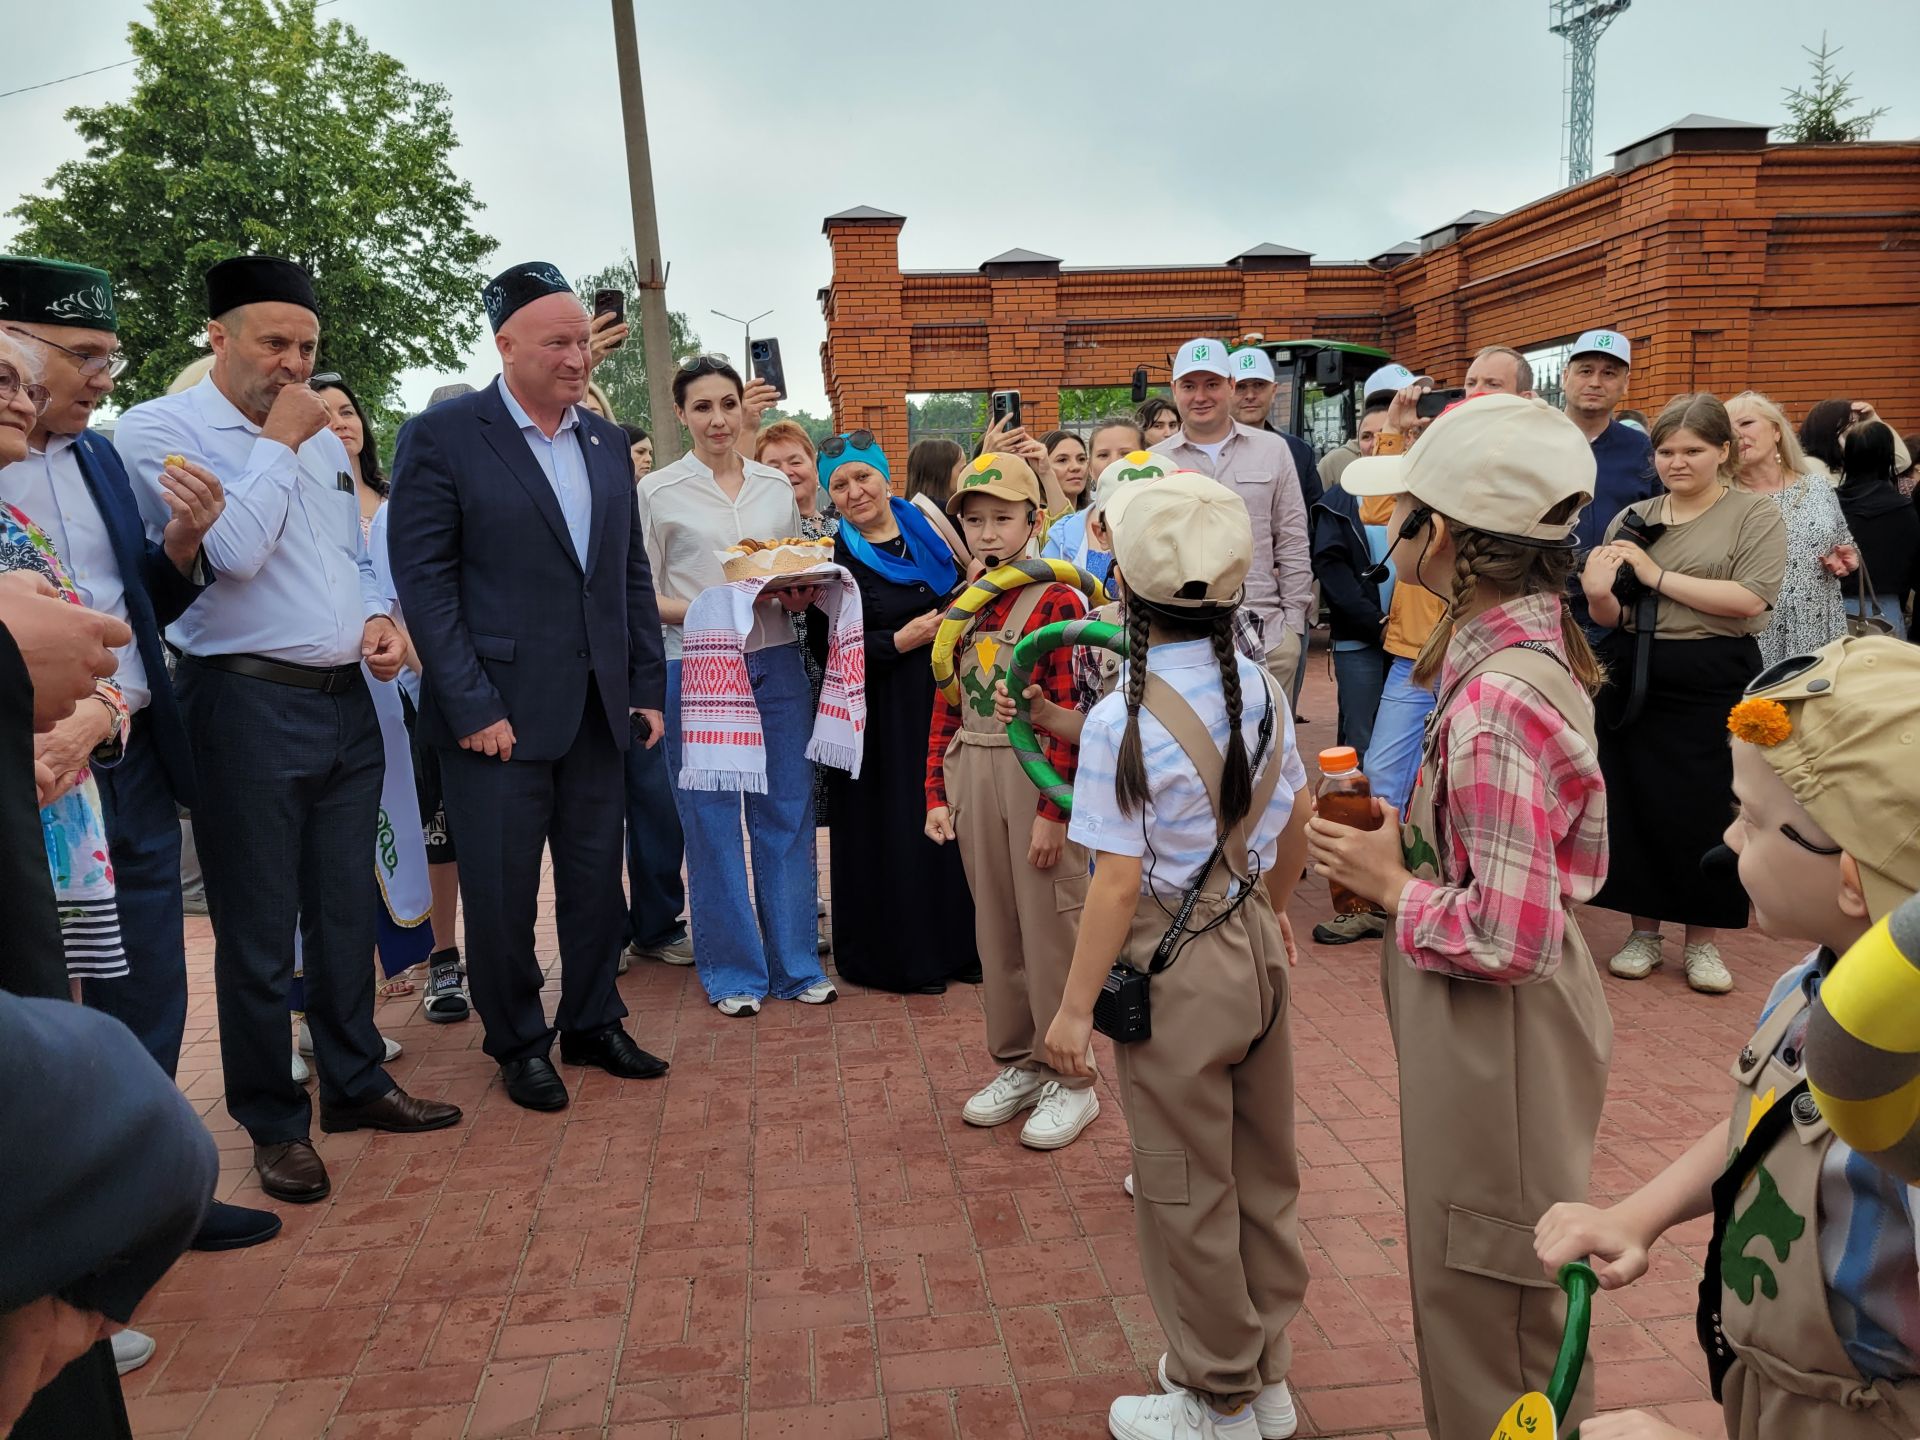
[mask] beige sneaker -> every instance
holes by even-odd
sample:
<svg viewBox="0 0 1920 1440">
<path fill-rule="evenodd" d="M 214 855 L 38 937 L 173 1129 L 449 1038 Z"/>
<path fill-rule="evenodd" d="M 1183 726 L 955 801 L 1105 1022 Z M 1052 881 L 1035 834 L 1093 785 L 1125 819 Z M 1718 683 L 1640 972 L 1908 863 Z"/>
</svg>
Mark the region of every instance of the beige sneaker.
<svg viewBox="0 0 1920 1440">
<path fill-rule="evenodd" d="M 1724 963 L 1716 946 L 1710 944 L 1690 944 L 1685 947 L 1685 965 L 1687 982 L 1694 990 L 1707 994 L 1726 994 L 1734 988 L 1733 978 Z"/>
<path fill-rule="evenodd" d="M 1644 979 L 1662 963 L 1662 941 L 1660 935 L 1634 932 L 1610 960 L 1608 966 L 1610 973 L 1619 978 L 1634 980 Z"/>
</svg>

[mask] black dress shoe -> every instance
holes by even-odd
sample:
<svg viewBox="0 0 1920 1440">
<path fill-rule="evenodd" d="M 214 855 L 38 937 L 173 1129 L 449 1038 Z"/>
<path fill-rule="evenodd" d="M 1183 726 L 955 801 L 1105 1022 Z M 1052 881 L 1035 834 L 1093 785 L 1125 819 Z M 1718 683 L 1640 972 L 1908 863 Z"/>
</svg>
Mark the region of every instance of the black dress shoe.
<svg viewBox="0 0 1920 1440">
<path fill-rule="evenodd" d="M 271 1212 L 224 1203 L 216 1200 L 211 1205 L 190 1247 L 196 1251 L 213 1252 L 250 1247 L 274 1238 L 282 1229 L 281 1219 Z"/>
<path fill-rule="evenodd" d="M 926 996 L 936 996 L 945 994 L 948 988 L 945 982 L 936 982 L 915 988 L 908 993 Z"/>
<path fill-rule="evenodd" d="M 954 982 L 970 985 L 979 985 L 983 983 L 984 978 L 981 966 L 977 963 L 971 967 L 958 973 L 951 977 Z"/>
<path fill-rule="evenodd" d="M 617 1023 L 595 1033 L 562 1033 L 560 1043 L 562 1060 L 567 1064 L 596 1066 L 619 1078 L 646 1079 L 657 1078 L 667 1072 L 669 1063 L 643 1050 Z"/>
<path fill-rule="evenodd" d="M 400 1133 L 419 1133 L 450 1127 L 461 1119 L 462 1111 L 450 1103 L 415 1098 L 396 1085 L 377 1099 L 363 1103 L 329 1107 L 323 1100 L 320 1112 L 321 1128 L 329 1134 L 369 1129 Z"/>
<path fill-rule="evenodd" d="M 565 1108 L 570 1101 L 566 1087 L 545 1055 L 501 1063 L 501 1073 L 509 1097 L 518 1105 L 535 1111 L 555 1111 Z"/>
<path fill-rule="evenodd" d="M 310 1203 L 324 1199 L 330 1190 L 330 1182 L 325 1167 L 309 1139 L 303 1138 L 294 1141 L 254 1146 L 254 1158 L 263 1189 L 271 1197 L 292 1203 Z"/>
</svg>

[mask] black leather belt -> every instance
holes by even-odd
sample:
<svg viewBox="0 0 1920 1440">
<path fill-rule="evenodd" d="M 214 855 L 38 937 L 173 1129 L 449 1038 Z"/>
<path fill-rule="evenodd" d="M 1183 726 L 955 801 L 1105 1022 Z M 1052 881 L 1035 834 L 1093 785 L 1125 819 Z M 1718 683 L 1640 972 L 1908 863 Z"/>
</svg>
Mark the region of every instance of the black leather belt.
<svg viewBox="0 0 1920 1440">
<path fill-rule="evenodd" d="M 274 683 L 333 694 L 344 693 L 364 683 L 359 664 L 329 667 L 306 666 L 245 653 L 206 655 L 182 654 L 183 661 Z"/>
</svg>

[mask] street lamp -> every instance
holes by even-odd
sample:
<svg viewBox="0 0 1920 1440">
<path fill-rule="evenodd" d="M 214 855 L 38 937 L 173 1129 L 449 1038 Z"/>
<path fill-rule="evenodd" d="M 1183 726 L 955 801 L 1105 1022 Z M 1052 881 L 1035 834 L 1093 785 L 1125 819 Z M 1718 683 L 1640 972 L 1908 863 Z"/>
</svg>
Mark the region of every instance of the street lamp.
<svg viewBox="0 0 1920 1440">
<path fill-rule="evenodd" d="M 714 309 L 709 312 L 716 316 L 742 325 L 745 333 L 746 350 L 742 358 L 748 375 L 752 376 L 751 361 L 751 325 L 775 312 L 771 309 L 748 319 L 743 319 Z"/>
</svg>

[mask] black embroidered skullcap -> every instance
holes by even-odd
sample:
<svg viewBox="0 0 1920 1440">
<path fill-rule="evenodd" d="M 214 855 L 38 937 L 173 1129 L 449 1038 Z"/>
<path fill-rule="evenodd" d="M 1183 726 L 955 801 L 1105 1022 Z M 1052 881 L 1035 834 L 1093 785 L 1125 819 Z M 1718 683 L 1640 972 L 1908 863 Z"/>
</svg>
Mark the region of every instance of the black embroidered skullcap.
<svg viewBox="0 0 1920 1440">
<path fill-rule="evenodd" d="M 553 264 L 538 261 L 520 263 L 509 268 L 490 281 L 483 292 L 483 299 L 493 331 L 498 332 L 507 319 L 525 305 L 551 294 L 572 292 L 570 285 Z"/>
<path fill-rule="evenodd" d="M 117 321 L 110 277 L 103 269 L 47 258 L 0 255 L 0 322 L 35 323 L 117 332 Z"/>
<path fill-rule="evenodd" d="M 218 262 L 206 274 L 208 316 L 216 318 L 239 306 L 260 303 L 284 303 L 299 306 L 317 314 L 318 308 L 310 276 L 302 267 L 287 259 L 268 255 L 246 255 Z"/>
</svg>

